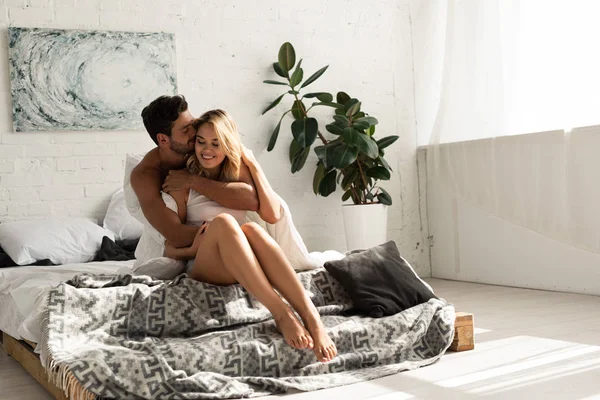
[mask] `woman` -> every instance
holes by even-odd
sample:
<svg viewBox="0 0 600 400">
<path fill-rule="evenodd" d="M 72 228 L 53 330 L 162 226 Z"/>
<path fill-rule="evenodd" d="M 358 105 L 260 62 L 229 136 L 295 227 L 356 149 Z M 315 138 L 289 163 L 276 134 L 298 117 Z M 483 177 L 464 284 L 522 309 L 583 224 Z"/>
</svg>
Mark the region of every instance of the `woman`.
<svg viewBox="0 0 600 400">
<path fill-rule="evenodd" d="M 165 252 L 168 257 L 183 260 L 195 259 L 188 272 L 192 279 L 218 285 L 240 284 L 269 309 L 287 344 L 295 348 L 312 348 L 319 361 L 324 362 L 330 361 L 337 353 L 336 347 L 327 334 L 319 314 L 282 250 L 263 228 L 254 223 L 245 223 L 246 211 L 227 209 L 205 197 L 202 204 L 200 216 L 194 215 L 196 222 L 202 225 L 191 248 L 177 249 L 167 242 Z M 187 161 L 188 170 L 214 180 L 225 181 L 253 181 L 257 191 L 259 202 L 259 214 L 263 220 L 274 224 L 280 217 L 280 203 L 253 154 L 242 145 L 235 123 L 225 111 L 213 110 L 207 112 L 193 123 L 196 133 L 195 151 Z M 171 192 L 177 203 L 179 216 L 183 222 L 192 223 L 187 216 L 187 201 L 200 195 L 192 190 Z M 298 313 L 303 321 L 304 327 L 277 293 L 275 288 Z M 240 174 L 242 162 L 248 167 L 250 174 Z"/>
</svg>

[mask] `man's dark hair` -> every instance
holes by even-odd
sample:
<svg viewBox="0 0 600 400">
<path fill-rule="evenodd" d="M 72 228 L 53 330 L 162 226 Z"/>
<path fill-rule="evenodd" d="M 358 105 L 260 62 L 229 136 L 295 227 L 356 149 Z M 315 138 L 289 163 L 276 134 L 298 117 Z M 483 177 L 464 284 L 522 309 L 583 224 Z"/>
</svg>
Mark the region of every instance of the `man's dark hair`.
<svg viewBox="0 0 600 400">
<path fill-rule="evenodd" d="M 180 113 L 188 110 L 188 105 L 183 95 L 178 95 L 174 96 L 160 96 L 143 109 L 141 114 L 145 128 L 154 142 L 158 145 L 157 136 L 158 133 L 162 133 L 170 137 L 172 128 Z"/>
</svg>

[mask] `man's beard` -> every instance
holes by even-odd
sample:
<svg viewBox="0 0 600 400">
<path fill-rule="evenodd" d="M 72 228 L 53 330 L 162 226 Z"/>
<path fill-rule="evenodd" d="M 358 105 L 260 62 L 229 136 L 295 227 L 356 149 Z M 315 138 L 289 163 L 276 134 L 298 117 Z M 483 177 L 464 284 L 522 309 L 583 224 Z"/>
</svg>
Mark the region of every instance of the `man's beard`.
<svg viewBox="0 0 600 400">
<path fill-rule="evenodd" d="M 170 142 L 170 149 L 174 152 L 180 155 L 184 156 L 193 151 L 194 150 L 188 146 L 190 145 L 186 145 L 179 143 L 176 142 L 172 140 Z"/>
</svg>

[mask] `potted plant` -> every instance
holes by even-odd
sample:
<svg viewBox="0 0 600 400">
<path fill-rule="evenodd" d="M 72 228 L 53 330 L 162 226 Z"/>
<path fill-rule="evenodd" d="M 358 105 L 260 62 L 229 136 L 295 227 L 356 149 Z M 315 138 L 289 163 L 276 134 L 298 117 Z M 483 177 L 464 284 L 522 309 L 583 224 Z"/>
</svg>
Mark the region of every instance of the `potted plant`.
<svg viewBox="0 0 600 400">
<path fill-rule="evenodd" d="M 303 168 L 313 146 L 318 159 L 315 168 L 313 183 L 313 190 L 316 195 L 327 196 L 334 192 L 339 184 L 343 190 L 342 201 L 352 200 L 352 204 L 346 204 L 342 207 L 348 249 L 366 248 L 386 242 L 387 224 L 387 207 L 393 203 L 388 192 L 377 183 L 381 180 L 389 180 L 392 169 L 385 159 L 385 149 L 397 140 L 399 136 L 388 136 L 377 139 L 374 136 L 377 119 L 361 110 L 361 102 L 342 91 L 337 92 L 335 99 L 330 92 L 316 92 L 300 93 L 313 83 L 327 70 L 328 66 L 321 68 L 305 80 L 301 60 L 296 64 L 295 50 L 291 44 L 287 42 L 280 47 L 277 62 L 273 63 L 274 72 L 285 80 L 265 80 L 264 83 L 285 87 L 284 92 L 278 97 L 263 111 L 263 115 L 278 105 L 286 95 L 291 96 L 292 103 L 288 110 L 284 112 L 272 133 L 268 146 L 268 151 L 272 150 L 276 144 L 284 117 L 291 113 L 293 120 L 290 126 L 293 137 L 290 145 L 289 154 L 292 174 Z M 326 132 L 322 131 L 318 120 L 310 115 L 312 108 L 321 106 L 330 107 L 335 111 L 325 127 Z M 307 107 L 309 101 L 313 102 Z"/>
</svg>

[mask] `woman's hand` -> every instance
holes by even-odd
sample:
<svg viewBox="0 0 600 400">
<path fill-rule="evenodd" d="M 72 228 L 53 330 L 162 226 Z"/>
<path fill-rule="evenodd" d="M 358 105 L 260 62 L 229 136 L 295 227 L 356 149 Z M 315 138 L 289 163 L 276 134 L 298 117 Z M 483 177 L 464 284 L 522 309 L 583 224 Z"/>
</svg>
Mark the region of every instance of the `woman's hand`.
<svg viewBox="0 0 600 400">
<path fill-rule="evenodd" d="M 197 232 L 191 247 L 191 248 L 195 255 L 197 252 L 204 234 L 210 223 L 206 221 L 202 223 L 202 224 Z"/>
<path fill-rule="evenodd" d="M 174 259 L 178 259 L 178 250 L 172 243 L 167 240 L 165 242 L 164 254 L 162 256 Z"/>
<path fill-rule="evenodd" d="M 258 163 L 252 151 L 242 144 L 242 162 L 249 167 L 257 165 Z"/>
<path fill-rule="evenodd" d="M 187 169 L 182 169 L 180 170 L 170 170 L 162 186 L 162 190 L 165 192 L 176 191 L 178 190 L 189 189 L 192 187 L 192 183 L 193 175 L 188 172 Z"/>
<path fill-rule="evenodd" d="M 180 248 L 176 248 L 172 243 L 167 240 L 165 242 L 165 246 L 163 256 L 177 260 L 186 261 L 195 258 L 207 228 L 208 228 L 209 222 L 204 222 L 200 227 L 197 232 L 193 242 L 191 246 L 187 247 Z"/>
</svg>

